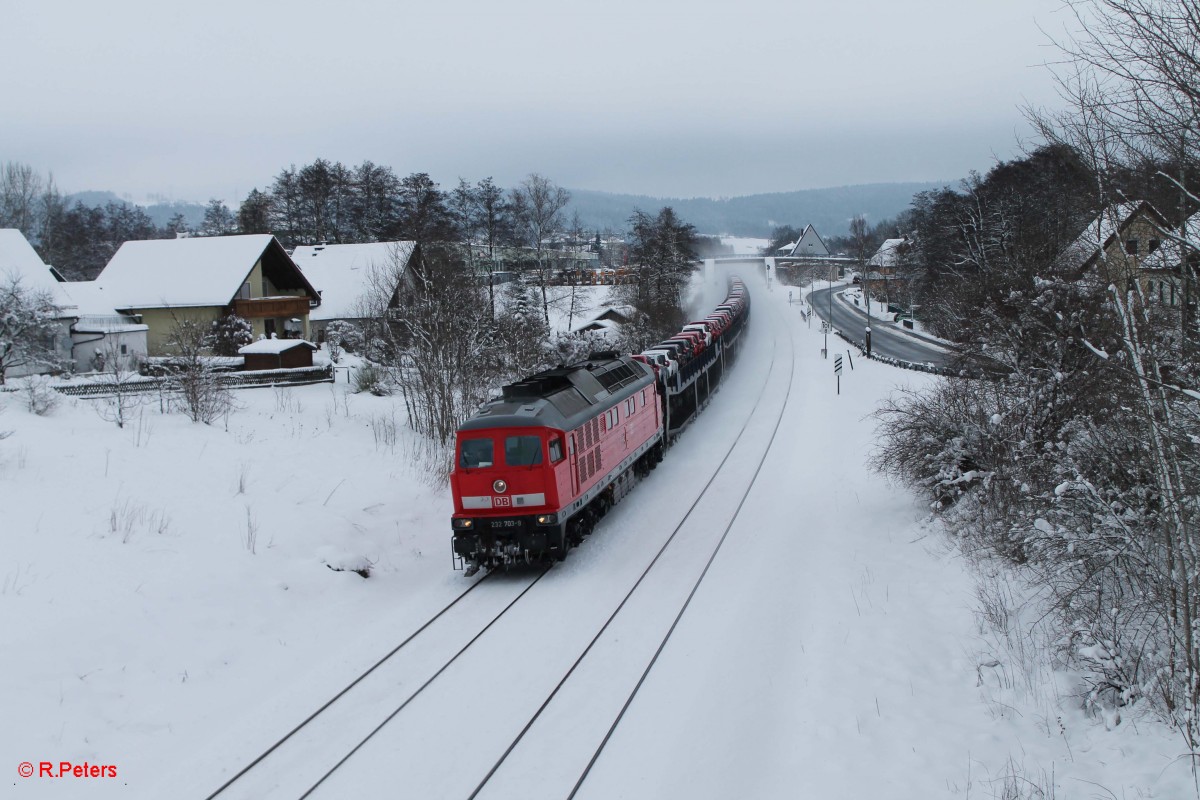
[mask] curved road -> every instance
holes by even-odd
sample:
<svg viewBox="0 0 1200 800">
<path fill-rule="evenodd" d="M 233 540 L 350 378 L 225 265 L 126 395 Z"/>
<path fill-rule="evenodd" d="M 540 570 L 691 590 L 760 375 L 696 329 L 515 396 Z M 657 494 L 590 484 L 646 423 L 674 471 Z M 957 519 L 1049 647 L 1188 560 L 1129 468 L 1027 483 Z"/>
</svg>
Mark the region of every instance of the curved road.
<svg viewBox="0 0 1200 800">
<path fill-rule="evenodd" d="M 873 317 L 872 322 L 872 353 L 908 362 L 932 364 L 937 367 L 947 367 L 955 360 L 956 354 L 948 349 L 915 336 L 903 333 L 890 323 L 882 323 Z M 831 288 L 815 290 L 809 295 L 812 308 L 822 320 L 827 320 L 832 309 L 833 327 L 858 344 L 863 346 L 867 321 L 865 310 L 849 306 L 835 294 L 845 290 L 846 286 L 835 286 Z M 834 293 L 831 304 L 830 292 Z"/>
</svg>

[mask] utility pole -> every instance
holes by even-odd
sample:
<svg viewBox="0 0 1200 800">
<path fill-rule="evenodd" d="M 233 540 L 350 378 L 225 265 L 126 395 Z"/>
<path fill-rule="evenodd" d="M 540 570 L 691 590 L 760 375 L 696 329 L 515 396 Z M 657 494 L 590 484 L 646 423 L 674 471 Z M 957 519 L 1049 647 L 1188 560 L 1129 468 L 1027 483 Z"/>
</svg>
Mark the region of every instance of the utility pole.
<svg viewBox="0 0 1200 800">
<path fill-rule="evenodd" d="M 867 315 L 867 324 L 865 330 L 865 347 L 866 355 L 869 359 L 871 355 L 871 295 L 869 277 L 868 271 L 868 278 L 863 281 L 865 292 Z"/>
</svg>

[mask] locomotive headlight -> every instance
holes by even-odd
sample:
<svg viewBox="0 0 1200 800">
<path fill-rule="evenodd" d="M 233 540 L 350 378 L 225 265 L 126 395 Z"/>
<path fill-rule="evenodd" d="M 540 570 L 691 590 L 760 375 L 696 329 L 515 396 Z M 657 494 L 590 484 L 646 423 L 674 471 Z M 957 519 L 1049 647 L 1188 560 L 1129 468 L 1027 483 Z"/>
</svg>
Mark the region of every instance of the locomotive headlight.
<svg viewBox="0 0 1200 800">
<path fill-rule="evenodd" d="M 545 515 L 539 515 L 535 518 L 537 523 L 541 525 L 548 525 L 557 523 L 557 518 L 556 514 L 547 514 Z"/>
<path fill-rule="evenodd" d="M 473 528 L 473 519 L 465 518 L 454 518 L 452 521 L 452 527 L 456 530 L 468 530 Z"/>
<path fill-rule="evenodd" d="M 495 493 L 499 494 L 503 494 L 507 489 L 507 483 L 501 479 L 496 479 L 493 484 L 493 489 Z"/>
</svg>

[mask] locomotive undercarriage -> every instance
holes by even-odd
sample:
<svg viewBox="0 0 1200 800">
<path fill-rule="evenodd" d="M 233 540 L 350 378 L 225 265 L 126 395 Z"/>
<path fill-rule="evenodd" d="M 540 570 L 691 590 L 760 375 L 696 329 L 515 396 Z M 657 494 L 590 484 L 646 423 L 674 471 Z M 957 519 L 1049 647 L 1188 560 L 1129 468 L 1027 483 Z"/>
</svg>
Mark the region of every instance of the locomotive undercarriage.
<svg viewBox="0 0 1200 800">
<path fill-rule="evenodd" d="M 509 568 L 523 565 L 548 564 L 565 559 L 570 548 L 579 545 L 611 507 L 628 494 L 639 478 L 647 475 L 663 459 L 663 446 L 661 441 L 635 461 L 590 502 L 569 518 L 548 524 L 539 524 L 537 515 L 514 517 L 471 519 L 471 530 L 456 530 L 452 542 L 452 550 L 456 568 L 465 568 L 465 575 L 469 577 L 482 569 Z"/>
</svg>

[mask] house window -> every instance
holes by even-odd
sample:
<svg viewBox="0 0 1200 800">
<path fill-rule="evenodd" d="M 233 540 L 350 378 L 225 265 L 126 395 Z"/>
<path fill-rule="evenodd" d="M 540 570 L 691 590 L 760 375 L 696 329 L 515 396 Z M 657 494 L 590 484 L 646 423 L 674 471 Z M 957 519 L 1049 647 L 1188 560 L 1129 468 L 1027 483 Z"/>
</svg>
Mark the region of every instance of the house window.
<svg viewBox="0 0 1200 800">
<path fill-rule="evenodd" d="M 127 345 L 125 344 L 121 344 L 120 347 L 120 353 L 122 356 L 127 355 Z"/>
<path fill-rule="evenodd" d="M 246 281 L 240 288 L 237 295 L 238 299 L 247 300 L 251 298 L 251 287 L 249 281 Z"/>
<path fill-rule="evenodd" d="M 267 338 L 271 338 L 275 336 L 276 332 L 276 327 L 275 320 L 270 318 L 264 319 L 264 328 Z"/>
<path fill-rule="evenodd" d="M 1160 240 L 1156 239 L 1150 239 L 1148 242 L 1148 253 L 1153 253 L 1159 248 L 1160 244 Z"/>
<path fill-rule="evenodd" d="M 1139 244 L 1139 239 L 1128 239 L 1126 242 L 1126 254 L 1137 256 L 1138 252 Z"/>
</svg>

